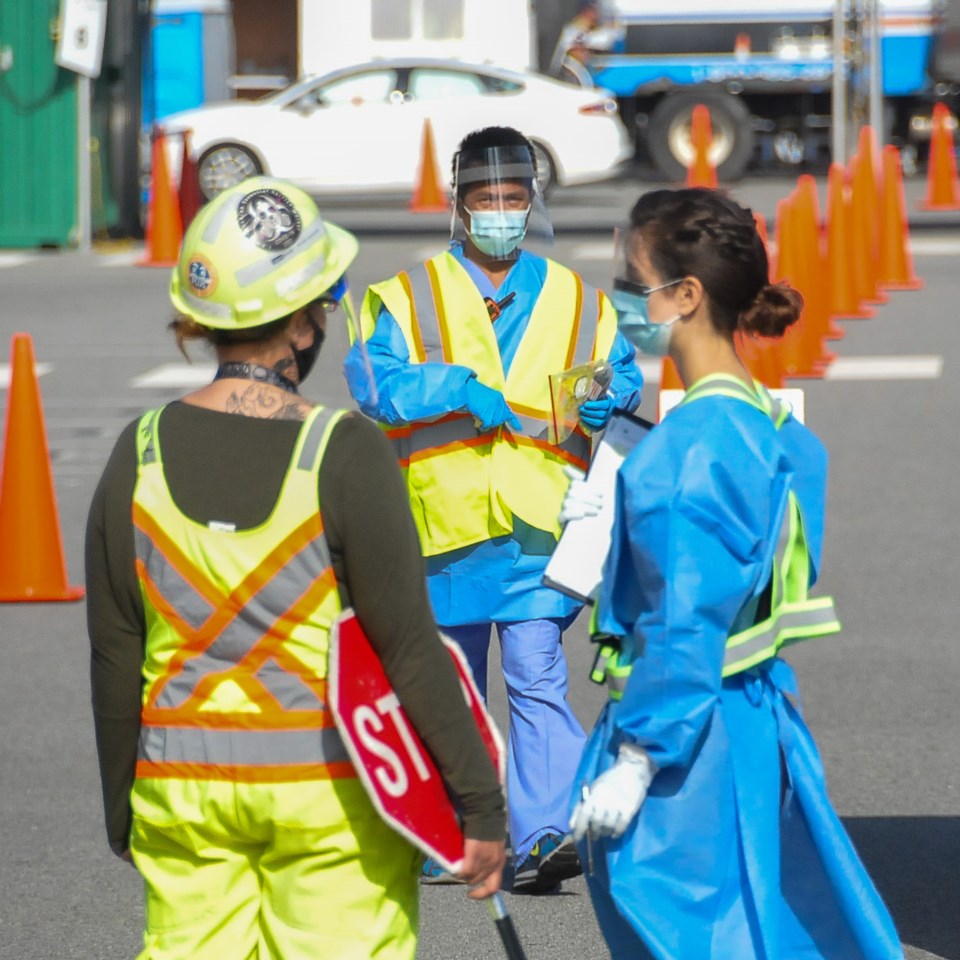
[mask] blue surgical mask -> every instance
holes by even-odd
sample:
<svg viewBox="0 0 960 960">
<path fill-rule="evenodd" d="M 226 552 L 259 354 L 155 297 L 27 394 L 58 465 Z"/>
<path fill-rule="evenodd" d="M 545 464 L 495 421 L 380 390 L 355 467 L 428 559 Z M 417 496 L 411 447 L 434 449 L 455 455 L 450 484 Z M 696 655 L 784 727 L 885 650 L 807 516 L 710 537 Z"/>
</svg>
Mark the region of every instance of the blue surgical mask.
<svg viewBox="0 0 960 960">
<path fill-rule="evenodd" d="M 525 236 L 529 212 L 529 208 L 519 211 L 469 211 L 470 219 L 470 238 L 479 250 L 494 258 L 506 258 L 515 251 Z"/>
<path fill-rule="evenodd" d="M 665 356 L 669 353 L 670 340 L 675 323 L 680 319 L 680 315 L 661 323 L 653 323 L 649 320 L 647 304 L 649 293 L 643 294 L 615 288 L 610 297 L 612 303 L 618 314 L 618 327 L 621 333 L 643 354 L 660 357 Z"/>
</svg>

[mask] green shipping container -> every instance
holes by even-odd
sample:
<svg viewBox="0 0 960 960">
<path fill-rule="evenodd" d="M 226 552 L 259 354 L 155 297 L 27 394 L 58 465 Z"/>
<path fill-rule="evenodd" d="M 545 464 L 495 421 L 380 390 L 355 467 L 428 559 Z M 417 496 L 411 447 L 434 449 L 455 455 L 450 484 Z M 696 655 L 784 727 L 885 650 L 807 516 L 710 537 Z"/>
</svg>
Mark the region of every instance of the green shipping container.
<svg viewBox="0 0 960 960">
<path fill-rule="evenodd" d="M 60 5 L 59 0 L 1 0 L 0 5 L 0 185 L 0 247 L 63 246 L 76 239 L 77 179 L 77 74 L 59 67 L 54 63 Z M 95 82 L 91 124 L 93 231 L 101 231 L 108 225 L 113 205 L 106 201 L 104 152 L 105 91 L 100 82 Z"/>
</svg>

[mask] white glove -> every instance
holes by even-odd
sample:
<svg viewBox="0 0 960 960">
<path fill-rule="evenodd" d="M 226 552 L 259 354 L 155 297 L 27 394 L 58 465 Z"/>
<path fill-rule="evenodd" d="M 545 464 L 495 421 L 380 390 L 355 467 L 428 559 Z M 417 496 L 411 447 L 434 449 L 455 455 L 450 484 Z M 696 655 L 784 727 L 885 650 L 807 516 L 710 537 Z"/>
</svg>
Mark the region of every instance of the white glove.
<svg viewBox="0 0 960 960">
<path fill-rule="evenodd" d="M 603 493 L 589 487 L 586 481 L 584 472 L 571 465 L 565 465 L 563 469 L 564 473 L 571 481 L 562 504 L 558 519 L 561 525 L 573 520 L 594 516 L 600 513 L 605 499 Z"/>
<path fill-rule="evenodd" d="M 574 840 L 578 842 L 589 833 L 591 837 L 620 837 L 641 808 L 652 780 L 658 769 L 644 749 L 634 744 L 625 743 L 620 746 L 617 762 L 594 781 L 585 797 L 576 806 L 571 816 L 570 827 Z"/>
</svg>

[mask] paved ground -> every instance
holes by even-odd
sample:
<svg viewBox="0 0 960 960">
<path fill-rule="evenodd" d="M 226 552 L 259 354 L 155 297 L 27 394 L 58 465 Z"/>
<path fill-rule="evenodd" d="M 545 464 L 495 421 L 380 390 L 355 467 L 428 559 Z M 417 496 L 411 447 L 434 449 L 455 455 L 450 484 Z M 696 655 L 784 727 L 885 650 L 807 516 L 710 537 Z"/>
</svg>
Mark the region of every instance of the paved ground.
<svg viewBox="0 0 960 960">
<path fill-rule="evenodd" d="M 948 217 L 916 233 L 917 270 L 927 281 L 923 291 L 893 295 L 874 320 L 845 323 L 833 377 L 793 384 L 805 388 L 806 420 L 825 440 L 833 460 L 823 586 L 836 596 L 846 630 L 839 638 L 810 644 L 790 655 L 798 669 L 808 719 L 822 749 L 833 799 L 892 909 L 910 958 L 960 959 L 960 783 L 960 722 L 956 518 L 960 512 L 960 436 L 954 422 L 960 403 L 956 265 L 960 231 Z M 0 605 L 0 727 L 0 808 L 3 812 L 3 848 L 0 859 L 0 956 L 28 960 L 91 960 L 133 957 L 139 941 L 141 898 L 136 874 L 109 854 L 104 841 L 90 715 L 83 605 Z M 185 374 L 167 333 L 166 271 L 133 268 L 131 252 L 115 248 L 97 254 L 0 252 L 0 351 L 18 329 L 31 333 L 43 374 L 40 380 L 68 567 L 72 582 L 82 582 L 82 523 L 97 477 L 122 426 L 144 409 L 184 393 Z M 589 960 L 605 956 L 581 879 L 555 897 L 507 897 L 531 960 Z M 559 238 L 553 256 L 581 269 L 592 283 L 607 285 L 611 274 L 606 233 L 638 191 L 635 183 L 557 195 L 553 203 Z M 402 207 L 380 211 L 344 205 L 329 215 L 365 234 L 352 282 L 358 290 L 436 247 L 443 241 L 444 222 L 411 226 Z M 424 890 L 421 960 L 502 956 L 487 912 L 454 887 Z M 582 619 L 567 637 L 574 707 L 586 726 L 596 717 L 603 693 L 584 679 L 590 652 Z M 338 369 L 345 339 L 339 331 L 331 335 L 306 393 L 324 402 L 348 402 Z M 771 208 L 790 186 L 779 180 L 746 183 L 741 193 L 759 209 Z M 505 715 L 502 688 L 492 682 L 492 706 L 501 721 Z M 656 386 L 651 384 L 643 412 L 650 416 Z"/>
</svg>

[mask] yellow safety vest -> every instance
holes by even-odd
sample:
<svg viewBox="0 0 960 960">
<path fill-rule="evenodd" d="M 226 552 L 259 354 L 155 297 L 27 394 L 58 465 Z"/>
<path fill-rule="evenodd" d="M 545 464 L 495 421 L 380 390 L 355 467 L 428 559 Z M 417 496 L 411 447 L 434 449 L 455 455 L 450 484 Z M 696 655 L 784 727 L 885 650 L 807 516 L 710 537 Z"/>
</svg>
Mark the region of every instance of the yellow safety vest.
<svg viewBox="0 0 960 960">
<path fill-rule="evenodd" d="M 838 633 L 841 629 L 832 597 L 809 598 L 810 560 L 799 501 L 791 490 L 781 523 L 770 580 L 766 589 L 769 600 L 769 615 L 749 627 L 731 634 L 726 642 L 722 676 L 728 677 L 749 669 L 775 656 L 781 648 L 801 640 Z M 755 392 L 738 379 L 724 374 L 706 377 L 690 388 L 682 402 L 688 403 L 707 396 L 727 396 L 745 401 L 770 416 L 778 430 L 789 416 L 789 408 L 773 398 L 762 384 L 755 382 Z M 599 683 L 607 683 L 611 700 L 621 700 L 633 663 L 621 663 L 616 646 L 601 644 L 590 678 Z M 747 604 L 747 612 L 752 611 L 756 605 L 752 601 Z M 593 624 L 597 624 L 595 608 Z"/>
<path fill-rule="evenodd" d="M 221 780 L 236 783 L 273 783 L 356 777 L 327 705 L 326 683 L 329 630 L 341 607 L 318 506 L 318 471 L 332 428 L 345 412 L 318 407 L 305 419 L 274 509 L 266 523 L 246 531 L 223 524 L 201 524 L 183 515 L 174 502 L 165 479 L 157 426 L 162 408 L 142 416 L 137 433 L 138 475 L 133 501 L 136 567 L 144 604 L 146 625 L 141 732 L 136 770 L 137 779 Z"/>
<path fill-rule="evenodd" d="M 485 303 L 463 266 L 447 251 L 409 271 L 368 288 L 360 322 L 365 337 L 371 334 L 383 304 L 395 319 L 406 340 L 411 363 L 443 362 L 473 369 L 481 382 L 501 392 L 523 426 L 519 435 L 503 428 L 480 433 L 471 415 L 463 413 L 386 428 L 406 477 L 411 507 L 425 557 L 437 555 L 512 532 L 514 515 L 533 527 L 559 535 L 557 517 L 569 482 L 561 470 L 565 464 L 588 467 L 591 440 L 578 428 L 559 446 L 548 441 L 551 405 L 548 377 L 582 363 L 607 358 L 616 334 L 616 314 L 607 298 L 569 269 L 547 259 L 546 280 L 507 376 L 504 372 L 496 337 Z"/>
</svg>

